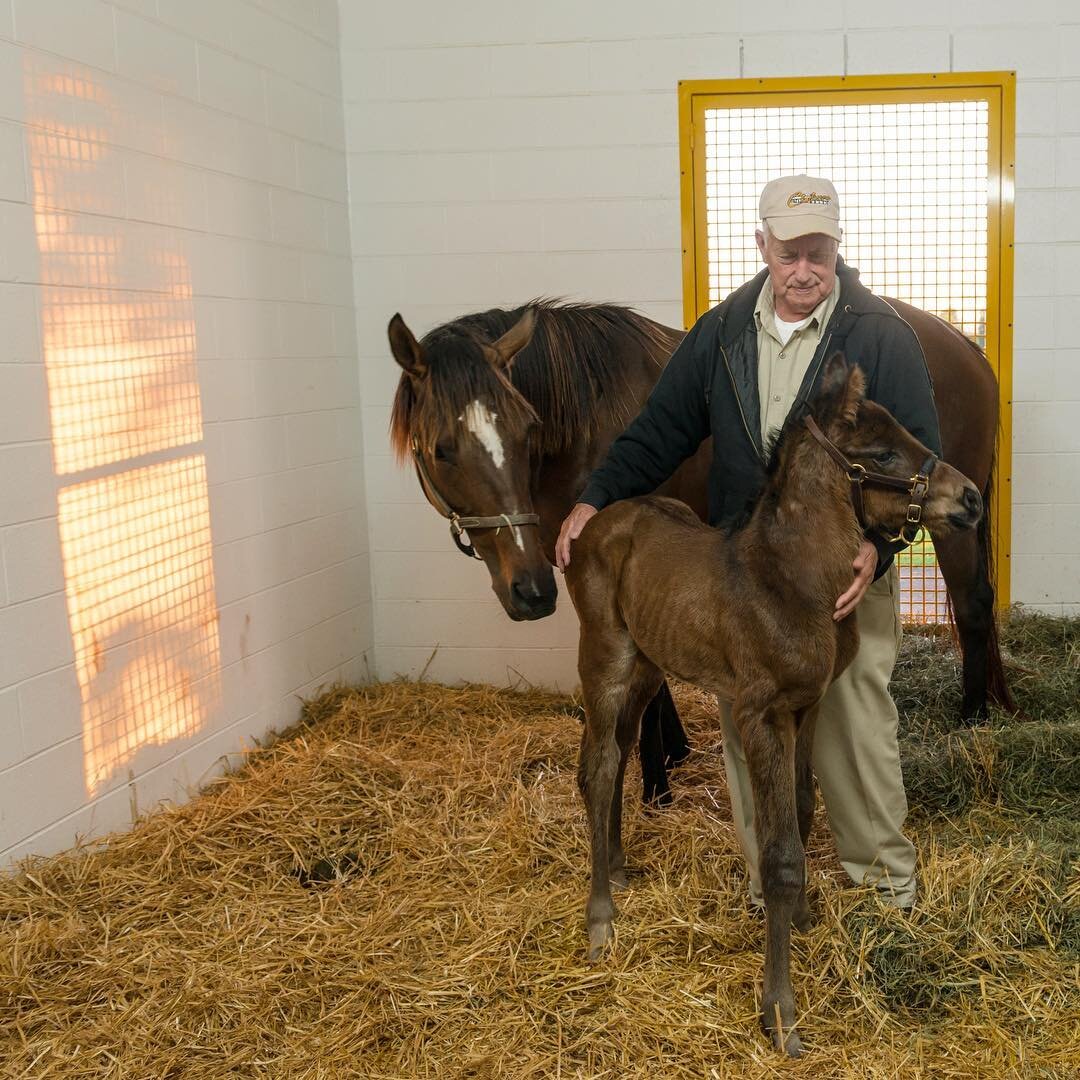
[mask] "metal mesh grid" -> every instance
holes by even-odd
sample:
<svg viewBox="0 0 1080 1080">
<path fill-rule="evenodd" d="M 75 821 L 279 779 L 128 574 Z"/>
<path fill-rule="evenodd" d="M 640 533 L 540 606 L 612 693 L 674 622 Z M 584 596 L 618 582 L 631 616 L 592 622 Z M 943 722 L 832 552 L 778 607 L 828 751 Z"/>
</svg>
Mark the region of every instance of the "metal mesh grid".
<svg viewBox="0 0 1080 1080">
<path fill-rule="evenodd" d="M 713 306 L 759 271 L 762 263 L 754 241 L 760 192 L 765 183 L 778 176 L 803 173 L 830 178 L 839 192 L 844 239 L 840 252 L 876 294 L 895 297 L 942 316 L 984 348 L 986 327 L 987 257 L 988 104 L 984 101 L 922 101 L 918 102 L 705 109 L 705 180 L 709 306 Z M 903 585 L 902 606 L 908 622 L 937 622 L 946 619 L 946 592 L 929 539 L 922 538 L 898 559 Z"/>
<path fill-rule="evenodd" d="M 77 676 L 83 703 L 84 776 L 89 793 L 94 794 L 143 747 L 193 734 L 217 699 L 219 646 L 205 464 L 202 456 L 192 456 L 73 485 L 59 491 L 59 525 Z"/>
</svg>

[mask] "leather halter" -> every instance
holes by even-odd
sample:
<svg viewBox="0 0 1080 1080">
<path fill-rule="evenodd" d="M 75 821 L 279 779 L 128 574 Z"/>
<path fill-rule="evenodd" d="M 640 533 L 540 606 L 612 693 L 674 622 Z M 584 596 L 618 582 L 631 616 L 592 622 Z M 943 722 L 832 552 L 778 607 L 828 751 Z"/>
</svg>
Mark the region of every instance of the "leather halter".
<svg viewBox="0 0 1080 1080">
<path fill-rule="evenodd" d="M 450 532 L 455 544 L 463 554 L 482 561 L 482 556 L 477 554 L 468 537 L 463 541 L 462 536 L 472 529 L 512 527 L 518 525 L 539 525 L 539 515 L 535 513 L 514 513 L 491 516 L 462 516 L 455 512 L 437 490 L 424 464 L 416 437 L 411 438 L 411 449 L 417 474 L 426 496 L 439 513 L 450 521 Z"/>
<path fill-rule="evenodd" d="M 864 530 L 868 527 L 865 520 L 862 490 L 864 482 L 906 492 L 911 500 L 908 507 L 906 520 L 895 537 L 886 538 L 892 542 L 900 541 L 906 544 L 914 543 L 921 525 L 923 506 L 928 495 L 930 476 L 937 462 L 936 456 L 931 454 L 927 457 L 920 472 L 911 477 L 904 479 L 868 470 L 860 464 L 849 461 L 834 443 L 829 440 L 812 416 L 808 414 L 804 419 L 805 425 L 815 439 L 844 471 L 851 485 L 851 497 L 858 522 Z"/>
</svg>

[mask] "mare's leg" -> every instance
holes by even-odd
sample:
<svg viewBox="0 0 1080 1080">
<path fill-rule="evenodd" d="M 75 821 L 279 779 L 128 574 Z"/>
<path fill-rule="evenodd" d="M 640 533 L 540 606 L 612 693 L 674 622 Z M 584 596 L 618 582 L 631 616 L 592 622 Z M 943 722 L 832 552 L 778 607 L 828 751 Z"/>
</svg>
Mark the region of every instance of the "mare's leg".
<svg viewBox="0 0 1080 1080">
<path fill-rule="evenodd" d="M 642 721 L 642 711 L 648 701 L 655 700 L 656 686 L 662 679 L 661 673 L 643 657 L 639 656 L 631 676 L 626 703 L 620 711 L 616 726 L 616 739 L 619 749 L 620 756 L 612 800 L 609 836 L 609 878 L 612 885 L 623 889 L 628 884 L 625 869 L 625 858 L 622 843 L 622 813 L 623 785 L 626 766 L 630 751 L 638 736 Z M 670 803 L 670 792 L 666 801 Z"/>
<path fill-rule="evenodd" d="M 991 658 L 1000 668 L 1000 661 L 994 619 L 994 593 L 980 545 L 984 524 L 980 523 L 977 529 L 945 536 L 935 542 L 935 549 L 943 576 L 947 584 L 959 635 L 963 659 L 961 722 L 969 724 L 985 719 L 987 715 L 988 681 Z"/>
<path fill-rule="evenodd" d="M 663 747 L 664 763 L 667 768 L 674 768 L 684 762 L 689 755 L 691 748 L 666 679 L 661 685 L 653 700 L 659 710 L 661 738 Z"/>
<path fill-rule="evenodd" d="M 688 757 L 691 748 L 667 683 L 663 680 L 658 691 L 647 703 L 642 721 L 639 748 L 643 786 L 643 801 L 648 805 L 654 803 L 664 806 L 670 805 L 672 799 L 666 770 L 679 766 Z"/>
<path fill-rule="evenodd" d="M 658 695 L 647 704 L 642 718 L 640 731 L 639 752 L 643 789 L 643 801 L 647 806 L 653 804 L 669 806 L 672 800 L 667 773 L 661 725 L 661 709 Z"/>
<path fill-rule="evenodd" d="M 755 807 L 755 827 L 760 847 L 760 867 L 766 910 L 766 935 L 762 1016 L 762 1026 L 771 1035 L 774 1047 L 796 1058 L 803 1047 L 795 1030 L 795 1011 L 790 976 L 790 943 L 791 921 L 804 886 L 805 856 L 799 834 L 795 790 L 795 750 L 796 736 L 794 716 L 769 706 L 755 710 L 736 704 L 735 721 L 740 732 L 749 769 Z"/>
</svg>

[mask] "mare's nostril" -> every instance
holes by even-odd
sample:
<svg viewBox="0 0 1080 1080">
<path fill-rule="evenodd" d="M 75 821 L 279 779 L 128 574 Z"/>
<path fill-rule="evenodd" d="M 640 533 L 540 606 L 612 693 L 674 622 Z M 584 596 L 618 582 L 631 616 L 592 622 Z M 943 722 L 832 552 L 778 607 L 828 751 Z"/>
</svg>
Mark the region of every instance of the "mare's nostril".
<svg viewBox="0 0 1080 1080">
<path fill-rule="evenodd" d="M 963 500 L 966 509 L 973 515 L 978 515 L 982 510 L 982 500 L 978 492 L 972 486 L 964 489 Z"/>
</svg>

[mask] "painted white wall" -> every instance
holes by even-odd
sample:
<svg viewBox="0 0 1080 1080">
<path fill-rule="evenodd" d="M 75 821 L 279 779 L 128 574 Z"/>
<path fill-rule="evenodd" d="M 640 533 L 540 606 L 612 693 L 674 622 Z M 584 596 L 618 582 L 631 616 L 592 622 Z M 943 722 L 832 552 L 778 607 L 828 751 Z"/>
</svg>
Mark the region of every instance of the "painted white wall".
<svg viewBox="0 0 1080 1080">
<path fill-rule="evenodd" d="M 466 311 L 518 304 L 538 294 L 625 302 L 670 325 L 681 325 L 681 292 L 676 85 L 680 79 L 1002 69 L 1018 71 L 1017 137 L 1013 599 L 1054 612 L 1080 613 L 1080 354 L 1071 318 L 1080 304 L 1080 5 L 1062 0 L 881 3 L 873 0 L 750 2 L 607 0 L 517 5 L 491 0 L 449 6 L 429 0 L 376 6 L 341 0 L 341 50 L 371 533 L 378 674 L 417 674 L 438 645 L 430 670 L 434 677 L 575 683 L 576 630 L 566 603 L 552 621 L 514 625 L 500 612 L 482 567 L 458 557 L 412 476 L 392 463 L 385 434 L 397 372 L 386 347 L 385 322 L 400 310 L 417 334 Z"/>
<path fill-rule="evenodd" d="M 369 675 L 373 640 L 363 473 L 361 398 L 357 372 L 336 4 L 322 0 L 0 0 L 0 662 L 0 861 L 66 847 L 77 837 L 126 825 L 134 803 L 143 811 L 164 797 L 177 799 L 252 739 L 297 717 L 297 696 L 335 679 L 359 680 Z M 221 699 L 198 733 L 137 757 L 131 782 L 121 778 L 91 801 L 82 776 L 83 739 L 57 527 L 57 481 L 50 449 L 50 417 L 42 345 L 43 259 L 35 238 L 32 136 L 44 124 L 40 84 L 26 74 L 44 72 L 91 86 L 108 102 L 109 123 L 61 96 L 54 120 L 101 144 L 80 186 L 78 212 L 98 215 L 88 228 L 151 260 L 166 251 L 189 268 L 204 438 L 189 449 L 206 456 L 220 637 Z M 153 303 L 155 278 L 129 257 L 123 286 L 133 303 Z"/>
</svg>

